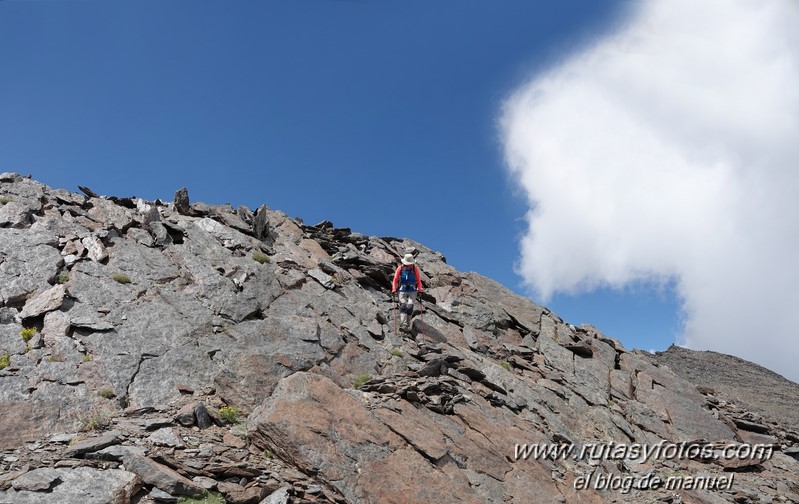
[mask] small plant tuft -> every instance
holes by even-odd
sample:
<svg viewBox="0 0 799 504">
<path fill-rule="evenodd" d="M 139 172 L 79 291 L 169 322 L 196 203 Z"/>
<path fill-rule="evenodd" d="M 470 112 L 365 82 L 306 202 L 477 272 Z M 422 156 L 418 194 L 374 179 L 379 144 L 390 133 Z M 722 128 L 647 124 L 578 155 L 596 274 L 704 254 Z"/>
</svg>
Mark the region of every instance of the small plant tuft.
<svg viewBox="0 0 799 504">
<path fill-rule="evenodd" d="M 395 357 L 402 357 L 403 355 L 403 354 L 402 350 L 398 348 L 394 348 L 391 352 L 391 355 Z"/>
<path fill-rule="evenodd" d="M 85 432 L 88 431 L 96 431 L 108 428 L 112 422 L 112 416 L 107 410 L 91 409 L 86 416 L 78 417 L 81 424 L 80 430 Z"/>
<path fill-rule="evenodd" d="M 67 283 L 68 282 L 70 277 L 67 273 L 61 273 L 57 278 L 57 283 L 62 285 Z"/>
<path fill-rule="evenodd" d="M 115 393 L 114 392 L 111 388 L 105 387 L 98 390 L 98 394 L 99 396 L 107 399 L 111 399 L 115 397 Z"/>
<path fill-rule="evenodd" d="M 502 368 L 508 371 L 511 371 L 511 367 L 510 363 L 506 362 L 503 362 L 500 364 Z"/>
<path fill-rule="evenodd" d="M 331 277 L 333 282 L 337 287 L 341 287 L 345 284 L 346 280 L 345 276 L 340 272 L 335 272 Z"/>
<path fill-rule="evenodd" d="M 119 274 L 115 274 L 111 277 L 117 282 L 123 284 L 127 284 L 131 283 L 131 280 L 129 276 L 125 274 L 117 273 Z"/>
<path fill-rule="evenodd" d="M 257 251 L 252 254 L 252 258 L 257 262 L 261 264 L 268 263 L 272 262 L 271 261 L 270 257 L 262 252 L 258 251 Z"/>
<path fill-rule="evenodd" d="M 90 362 L 93 360 L 93 356 L 90 354 L 84 354 L 82 357 L 82 361 L 85 362 Z"/>
<path fill-rule="evenodd" d="M 21 329 L 19 333 L 23 340 L 26 342 L 30 341 L 36 333 L 36 328 L 32 327 Z"/>
<path fill-rule="evenodd" d="M 195 496 L 184 496 L 177 499 L 177 504 L 225 504 L 226 502 L 225 498 L 220 494 L 215 492 L 208 492 Z"/>
<path fill-rule="evenodd" d="M 355 379 L 353 383 L 353 387 L 354 389 L 358 389 L 362 386 L 367 382 L 373 378 L 368 374 L 364 374 L 359 376 Z"/>
<path fill-rule="evenodd" d="M 0 357 L 0 369 L 3 369 L 7 367 L 11 364 L 11 359 L 10 355 L 6 354 L 5 354 L 1 356 Z"/>
<path fill-rule="evenodd" d="M 6 204 L 14 201 L 13 199 L 6 197 L 0 197 L 0 205 L 4 205 Z"/>
<path fill-rule="evenodd" d="M 237 408 L 230 406 L 224 406 L 219 408 L 219 412 L 222 419 L 225 423 L 232 424 L 236 424 L 241 423 L 240 412 Z"/>
<path fill-rule="evenodd" d="M 51 362 L 65 362 L 65 358 L 59 355 L 52 355 L 48 357 L 48 361 Z"/>
<path fill-rule="evenodd" d="M 262 456 L 263 458 L 268 460 L 273 458 L 274 456 L 272 452 L 270 450 L 266 449 L 265 449 L 262 454 Z"/>
</svg>

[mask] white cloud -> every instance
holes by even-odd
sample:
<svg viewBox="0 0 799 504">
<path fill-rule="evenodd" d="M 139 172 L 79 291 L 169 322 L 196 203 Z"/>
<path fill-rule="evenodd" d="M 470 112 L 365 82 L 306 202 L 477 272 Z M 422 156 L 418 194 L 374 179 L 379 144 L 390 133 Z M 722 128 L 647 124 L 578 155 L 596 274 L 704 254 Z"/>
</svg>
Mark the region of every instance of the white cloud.
<svg viewBox="0 0 799 504">
<path fill-rule="evenodd" d="M 637 3 L 622 27 L 519 88 L 505 103 L 501 122 L 507 164 L 529 198 L 528 231 L 521 241 L 520 274 L 545 302 L 555 292 L 582 292 L 602 285 L 621 286 L 636 281 L 675 281 L 685 312 L 684 344 L 695 349 L 713 349 L 753 360 L 799 382 L 799 219 L 799 29 L 799 2 L 792 0 L 654 0 Z"/>
</svg>

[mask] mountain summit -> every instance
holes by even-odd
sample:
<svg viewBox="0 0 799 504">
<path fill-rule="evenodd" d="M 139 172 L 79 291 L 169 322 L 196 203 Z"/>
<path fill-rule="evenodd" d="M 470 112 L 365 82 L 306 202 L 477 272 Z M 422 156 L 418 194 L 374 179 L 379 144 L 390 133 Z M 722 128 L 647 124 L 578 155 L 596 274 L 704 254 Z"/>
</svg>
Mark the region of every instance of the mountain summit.
<svg viewBox="0 0 799 504">
<path fill-rule="evenodd" d="M 308 226 L 264 205 L 256 210 L 192 203 L 185 188 L 169 203 L 57 190 L 16 174 L 0 174 L 0 477 L 0 502 L 85 504 L 174 502 L 210 492 L 203 502 L 270 504 L 302 502 L 338 503 L 799 502 L 799 432 L 761 408 L 756 413 L 669 370 L 666 358 L 629 350 L 589 325 L 575 326 L 480 274 L 458 272 L 441 254 L 409 239 L 367 236 L 324 222 Z M 413 253 L 425 287 L 408 335 L 397 333 L 390 287 L 395 268 L 404 255 Z"/>
</svg>

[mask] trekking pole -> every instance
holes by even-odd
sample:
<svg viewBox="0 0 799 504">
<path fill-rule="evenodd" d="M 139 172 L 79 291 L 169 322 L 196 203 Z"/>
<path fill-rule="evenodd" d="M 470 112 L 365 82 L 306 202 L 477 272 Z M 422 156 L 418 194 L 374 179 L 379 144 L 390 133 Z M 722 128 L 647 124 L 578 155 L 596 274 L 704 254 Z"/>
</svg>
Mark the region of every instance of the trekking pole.
<svg viewBox="0 0 799 504">
<path fill-rule="evenodd" d="M 394 323 L 395 337 L 398 337 L 397 328 L 397 308 L 396 295 L 393 291 L 392 294 L 393 305 L 394 319 Z"/>
<path fill-rule="evenodd" d="M 423 304 L 422 300 L 421 295 L 419 295 L 420 309 L 420 313 L 421 333 L 424 338 L 424 332 L 423 311 Z"/>
</svg>

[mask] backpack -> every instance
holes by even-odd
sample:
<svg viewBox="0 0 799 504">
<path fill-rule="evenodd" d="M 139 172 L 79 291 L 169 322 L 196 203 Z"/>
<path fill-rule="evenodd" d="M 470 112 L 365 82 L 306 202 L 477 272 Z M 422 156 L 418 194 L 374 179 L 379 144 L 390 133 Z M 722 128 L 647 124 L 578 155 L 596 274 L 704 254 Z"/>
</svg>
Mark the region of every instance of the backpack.
<svg viewBox="0 0 799 504">
<path fill-rule="evenodd" d="M 403 266 L 401 270 L 400 283 L 401 286 L 409 286 L 415 289 L 416 285 L 416 277 L 415 273 L 416 267 L 407 268 Z"/>
</svg>

